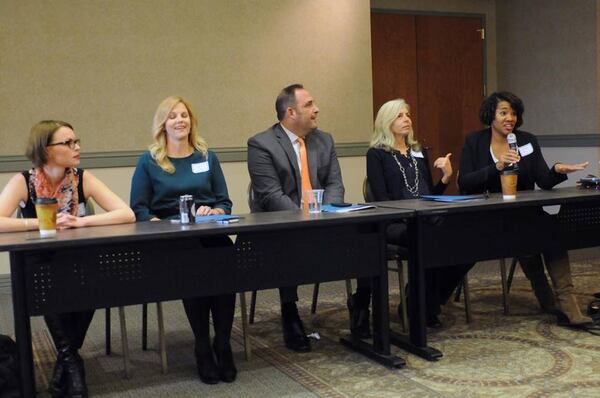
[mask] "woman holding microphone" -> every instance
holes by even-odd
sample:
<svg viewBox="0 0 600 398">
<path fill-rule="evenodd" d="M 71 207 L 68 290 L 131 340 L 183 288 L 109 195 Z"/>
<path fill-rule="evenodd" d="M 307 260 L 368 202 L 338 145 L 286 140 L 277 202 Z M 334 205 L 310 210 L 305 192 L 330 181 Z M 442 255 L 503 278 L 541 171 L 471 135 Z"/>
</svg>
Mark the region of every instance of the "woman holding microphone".
<svg viewBox="0 0 600 398">
<path fill-rule="evenodd" d="M 458 181 L 461 191 L 466 194 L 476 194 L 486 192 L 501 192 L 500 174 L 504 171 L 518 167 L 517 190 L 533 190 L 536 186 L 548 190 L 567 179 L 567 174 L 585 169 L 589 162 L 575 164 L 557 163 L 548 168 L 535 135 L 518 129 L 523 123 L 524 105 L 520 98 L 509 92 L 495 92 L 483 101 L 479 114 L 481 122 L 490 127 L 471 134 L 466 138 L 460 161 L 460 171 Z M 552 280 L 554 287 L 554 292 L 548 282 L 540 255 L 519 257 L 519 261 L 525 274 L 528 278 L 543 311 L 557 314 L 559 324 L 584 328 L 592 326 L 592 320 L 582 314 L 575 296 L 568 255 L 566 251 L 558 250 L 543 253 L 547 270 Z M 518 150 L 509 148 L 508 135 L 514 133 Z M 548 215 L 540 211 L 529 216 L 546 218 L 544 221 L 552 222 Z"/>
</svg>

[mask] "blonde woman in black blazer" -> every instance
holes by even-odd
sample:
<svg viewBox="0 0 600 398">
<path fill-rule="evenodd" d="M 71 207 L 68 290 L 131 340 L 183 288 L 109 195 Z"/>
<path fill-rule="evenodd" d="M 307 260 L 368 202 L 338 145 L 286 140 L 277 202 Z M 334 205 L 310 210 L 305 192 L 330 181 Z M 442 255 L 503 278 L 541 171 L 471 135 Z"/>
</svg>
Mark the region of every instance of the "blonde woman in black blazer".
<svg viewBox="0 0 600 398">
<path fill-rule="evenodd" d="M 413 130 L 409 104 L 403 99 L 399 98 L 384 103 L 379 110 L 374 125 L 374 129 L 366 159 L 367 177 L 374 201 L 404 200 L 417 198 L 423 195 L 434 194 L 438 195 L 443 194 L 453 173 L 450 161 L 450 153 L 433 161 L 433 170 L 430 168 L 426 151 L 416 139 Z M 442 324 L 439 318 L 442 306 L 446 303 L 459 282 L 473 264 L 458 264 L 452 267 L 425 269 L 425 283 L 427 292 L 426 309 L 426 323 L 428 327 L 439 328 Z M 357 283 L 357 290 L 348 301 L 348 306 L 351 312 L 351 331 L 354 336 L 360 338 L 367 338 L 371 336 L 369 320 L 369 306 L 371 299 L 371 281 L 367 278 L 358 278 Z M 386 238 L 389 243 L 406 248 L 408 244 L 407 224 L 398 222 L 389 224 L 386 230 Z M 432 173 L 440 178 L 434 186 Z"/>
<path fill-rule="evenodd" d="M 548 190 L 567 179 L 566 174 L 584 169 L 588 163 L 571 164 L 557 163 L 549 168 L 543 156 L 536 138 L 533 134 L 518 130 L 523 121 L 524 106 L 521 100 L 510 92 L 498 92 L 490 95 L 482 104 L 480 112 L 480 121 L 489 128 L 471 134 L 466 138 L 461 157 L 458 183 L 463 193 L 501 192 L 500 173 L 513 164 L 518 164 L 518 190 L 533 190 L 536 186 Z M 543 252 L 546 263 L 546 268 L 553 282 L 554 292 L 550 286 L 544 271 L 544 266 L 539 255 L 518 258 L 523 270 L 530 282 L 543 311 L 557 313 L 559 317 L 559 324 L 586 327 L 591 324 L 591 319 L 582 314 L 575 296 L 568 255 L 567 251 Z M 510 133 L 515 133 L 519 150 L 509 150 L 507 138 Z M 538 217 L 545 217 L 544 213 Z"/>
</svg>

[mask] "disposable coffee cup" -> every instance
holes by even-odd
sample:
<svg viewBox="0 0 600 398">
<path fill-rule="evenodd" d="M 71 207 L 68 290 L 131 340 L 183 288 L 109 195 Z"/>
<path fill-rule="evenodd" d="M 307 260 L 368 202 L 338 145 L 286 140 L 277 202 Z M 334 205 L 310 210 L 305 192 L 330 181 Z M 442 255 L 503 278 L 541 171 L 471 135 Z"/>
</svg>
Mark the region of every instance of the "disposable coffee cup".
<svg viewBox="0 0 600 398">
<path fill-rule="evenodd" d="M 501 184 L 503 197 L 504 200 L 512 200 L 516 199 L 518 174 L 515 170 L 510 170 L 508 171 L 503 171 L 500 176 L 501 180 Z"/>
<path fill-rule="evenodd" d="M 57 217 L 58 203 L 55 198 L 39 198 L 35 200 L 35 205 L 39 226 L 39 230 L 41 238 L 52 237 L 56 235 L 56 221 Z"/>
<path fill-rule="evenodd" d="M 324 189 L 313 189 L 311 190 L 307 190 L 303 191 L 302 201 L 303 203 L 303 209 L 307 210 L 309 214 L 310 213 L 320 213 L 322 210 L 322 204 Z"/>
</svg>

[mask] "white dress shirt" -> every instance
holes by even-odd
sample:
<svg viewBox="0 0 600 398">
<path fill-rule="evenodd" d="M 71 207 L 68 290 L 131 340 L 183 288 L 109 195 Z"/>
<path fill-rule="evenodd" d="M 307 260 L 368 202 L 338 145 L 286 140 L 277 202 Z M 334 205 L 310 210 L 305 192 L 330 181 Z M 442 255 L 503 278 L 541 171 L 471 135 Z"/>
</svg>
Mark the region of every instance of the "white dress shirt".
<svg viewBox="0 0 600 398">
<path fill-rule="evenodd" d="M 298 166 L 298 167 L 301 173 L 303 171 L 302 170 L 300 158 L 300 148 L 299 137 L 280 123 L 281 126 L 284 131 L 287 135 L 290 140 L 294 150 L 296 154 Z"/>
</svg>

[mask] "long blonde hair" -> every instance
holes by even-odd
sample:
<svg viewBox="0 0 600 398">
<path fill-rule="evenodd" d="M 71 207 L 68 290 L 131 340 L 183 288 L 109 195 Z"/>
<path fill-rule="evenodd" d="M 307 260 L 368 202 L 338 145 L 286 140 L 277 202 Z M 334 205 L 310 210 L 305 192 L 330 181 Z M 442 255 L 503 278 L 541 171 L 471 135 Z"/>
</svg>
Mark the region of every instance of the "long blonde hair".
<svg viewBox="0 0 600 398">
<path fill-rule="evenodd" d="M 410 107 L 404 99 L 399 98 L 397 99 L 388 101 L 382 105 L 377 114 L 374 125 L 374 130 L 369 147 L 379 148 L 390 151 L 394 148 L 395 142 L 395 138 L 391 130 L 391 125 L 399 115 L 401 110 L 405 108 L 410 112 Z M 420 150 L 420 144 L 414 137 L 414 133 L 412 127 L 406 138 L 406 143 L 408 147 L 416 151 Z"/>
<path fill-rule="evenodd" d="M 151 156 L 162 169 L 171 174 L 175 172 L 175 168 L 167 156 L 167 145 L 165 125 L 171 111 L 177 104 L 182 103 L 187 109 L 191 121 L 190 132 L 188 136 L 188 141 L 190 145 L 201 153 L 206 156 L 208 149 L 207 142 L 199 135 L 197 119 L 193 111 L 190 103 L 183 98 L 178 96 L 169 96 L 160 103 L 153 118 L 152 133 L 154 141 L 149 147 Z"/>
</svg>

